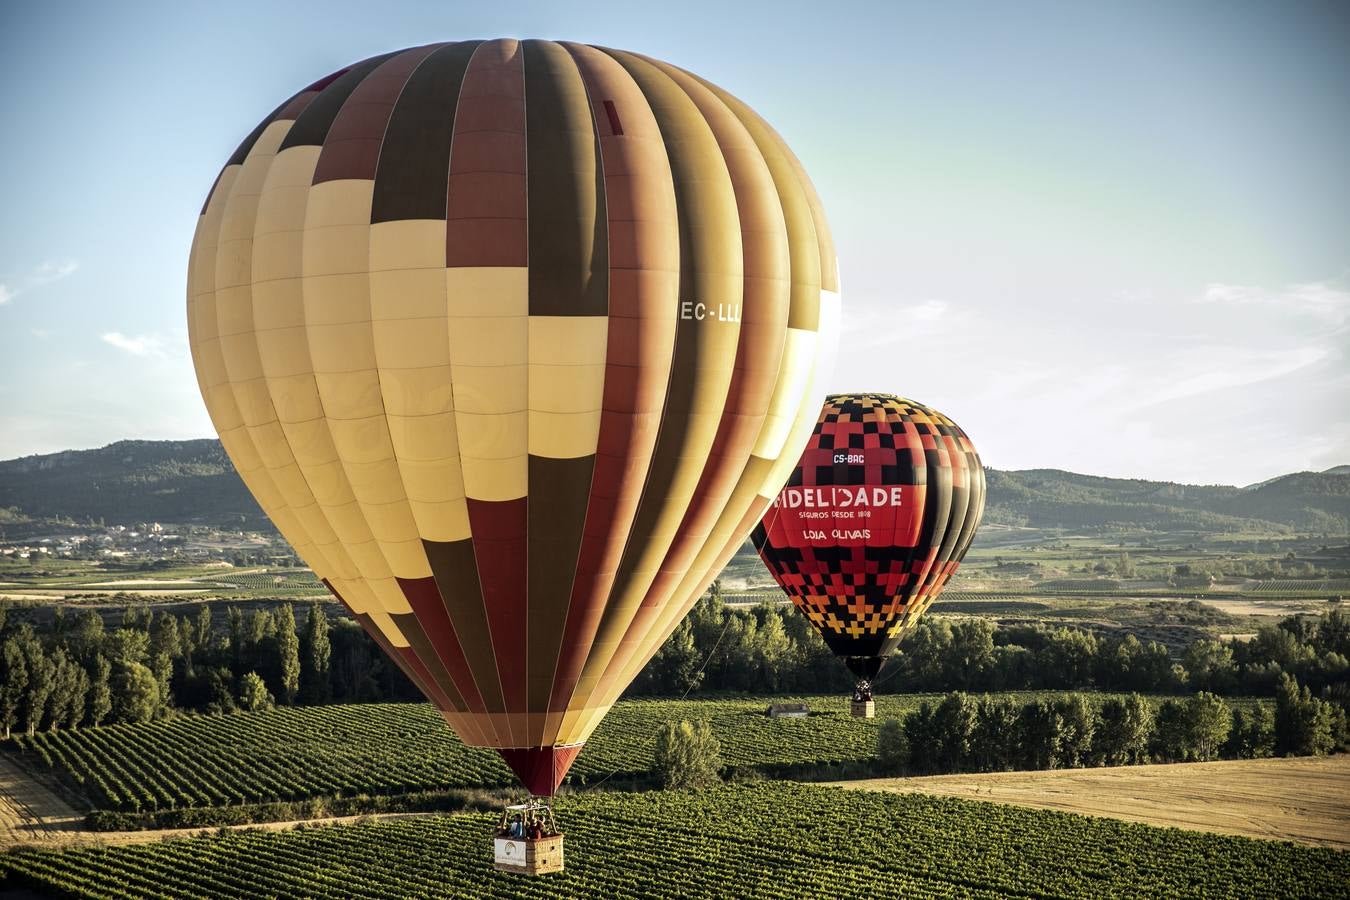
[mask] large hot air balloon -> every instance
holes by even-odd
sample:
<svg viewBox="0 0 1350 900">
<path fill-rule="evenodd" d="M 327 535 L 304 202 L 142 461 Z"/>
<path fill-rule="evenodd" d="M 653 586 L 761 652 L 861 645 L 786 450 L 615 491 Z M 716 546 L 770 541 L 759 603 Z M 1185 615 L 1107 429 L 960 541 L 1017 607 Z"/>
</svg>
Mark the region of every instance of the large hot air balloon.
<svg viewBox="0 0 1350 900">
<path fill-rule="evenodd" d="M 978 528 L 985 502 L 985 473 L 973 445 L 963 431 L 946 416 L 916 402 L 886 394 L 837 394 L 827 398 L 808 444 L 790 478 L 753 534 L 753 543 L 778 583 L 859 681 L 854 694 L 853 713 L 869 717 L 873 711 L 870 684 L 889 655 L 954 574 Z"/>
<path fill-rule="evenodd" d="M 341 69 L 288 98 L 253 130 L 223 168 L 201 214 L 191 256 L 187 306 L 194 363 L 209 413 L 237 470 L 283 535 L 469 745 L 497 748 L 533 795 L 550 796 L 598 721 L 745 538 L 784 481 L 814 422 L 817 378 L 838 321 L 838 285 L 833 245 L 815 191 L 783 140 L 744 103 L 687 71 L 636 54 L 571 43 L 508 39 L 434 44 L 384 54 Z"/>
</svg>

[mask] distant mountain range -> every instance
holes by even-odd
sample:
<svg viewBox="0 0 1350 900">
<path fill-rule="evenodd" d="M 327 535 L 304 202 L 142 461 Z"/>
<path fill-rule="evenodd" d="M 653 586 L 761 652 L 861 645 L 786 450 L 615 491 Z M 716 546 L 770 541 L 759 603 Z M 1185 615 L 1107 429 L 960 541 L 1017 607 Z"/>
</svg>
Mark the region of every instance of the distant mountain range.
<svg viewBox="0 0 1350 900">
<path fill-rule="evenodd" d="M 248 529 L 269 528 L 268 521 L 236 473 L 217 439 L 182 441 L 120 441 L 98 449 L 59 452 L 0 462 L 0 509 L 13 508 L 20 516 L 37 519 L 70 519 L 80 522 L 103 520 L 108 525 L 147 522 L 197 523 Z"/>
<path fill-rule="evenodd" d="M 1088 476 L 1057 470 L 988 471 L 989 485 L 986 521 L 1042 527 L 1090 528 L 1125 525 L 1164 531 L 1191 531 L 1210 532 L 1294 530 L 1301 533 L 1350 534 L 1350 467 L 1343 466 L 1326 472 L 1302 472 L 1281 476 L 1256 485 L 1241 487 L 1185 484 Z"/>
<path fill-rule="evenodd" d="M 1087 529 L 1123 525 L 1163 531 L 1293 531 L 1342 535 L 1350 533 L 1350 465 L 1324 471 L 1295 473 L 1247 487 L 1204 486 L 1080 475 L 1058 470 L 989 471 L 987 522 L 1033 526 Z M 53 519 L 121 524 L 155 521 L 253 529 L 266 528 L 268 521 L 243 485 L 217 440 L 123 441 L 95 450 L 61 452 L 0 462 L 0 524 Z"/>
</svg>

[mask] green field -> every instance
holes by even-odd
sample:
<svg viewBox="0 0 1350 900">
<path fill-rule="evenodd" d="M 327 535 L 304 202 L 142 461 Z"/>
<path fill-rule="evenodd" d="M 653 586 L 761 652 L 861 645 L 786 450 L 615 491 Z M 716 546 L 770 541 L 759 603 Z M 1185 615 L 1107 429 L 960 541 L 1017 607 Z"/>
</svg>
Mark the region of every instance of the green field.
<svg viewBox="0 0 1350 900">
<path fill-rule="evenodd" d="M 127 811 L 206 807 L 364 794 L 385 795 L 458 788 L 511 786 L 515 779 L 494 751 L 465 747 L 428 704 L 366 704 L 284 708 L 219 716 L 182 716 L 150 723 L 42 733 L 16 739 L 29 766 L 50 767 L 84 795 L 94 808 Z M 862 720 L 850 717 L 845 696 L 711 700 L 630 700 L 616 705 L 591 738 L 572 769 L 573 785 L 592 784 L 605 777 L 642 775 L 652 767 L 652 741 L 660 723 L 684 719 L 709 721 L 721 744 L 724 763 L 774 774 L 795 767 L 865 762 L 875 755 L 877 724 L 938 695 L 878 695 L 878 719 Z M 767 719 L 764 708 L 775 701 L 807 701 L 815 714 L 805 719 Z M 1028 700 L 1038 693 L 1010 694 Z"/>
<path fill-rule="evenodd" d="M 777 783 L 691 792 L 589 793 L 567 797 L 558 804 L 566 836 L 567 871 L 531 879 L 492 871 L 489 839 L 493 814 L 456 814 L 269 833 L 255 831 L 116 848 L 10 854 L 0 858 L 0 869 L 12 883 L 71 896 L 98 898 L 287 896 L 326 897 L 872 897 L 1329 897 L 1350 895 L 1350 854 L 1273 842 L 1163 829 L 1104 819 L 918 795 L 897 796 Z"/>
</svg>

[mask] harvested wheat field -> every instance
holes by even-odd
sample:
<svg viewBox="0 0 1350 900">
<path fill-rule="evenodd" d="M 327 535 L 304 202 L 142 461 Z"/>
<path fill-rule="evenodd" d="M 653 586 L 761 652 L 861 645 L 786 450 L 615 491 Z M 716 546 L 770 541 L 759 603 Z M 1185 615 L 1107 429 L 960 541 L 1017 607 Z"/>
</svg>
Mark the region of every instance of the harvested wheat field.
<svg viewBox="0 0 1350 900">
<path fill-rule="evenodd" d="M 842 783 L 846 788 L 888 792 L 937 794 L 1108 817 L 1163 826 L 1260 838 L 1284 840 L 1350 850 L 1350 755 L 1322 759 L 1302 758 L 1230 761 L 1067 770 L 994 773 L 866 780 Z"/>
<path fill-rule="evenodd" d="M 83 829 L 83 817 L 53 793 L 17 767 L 8 757 L 0 753 L 0 850 L 23 844 L 40 844 L 62 842 Z"/>
</svg>

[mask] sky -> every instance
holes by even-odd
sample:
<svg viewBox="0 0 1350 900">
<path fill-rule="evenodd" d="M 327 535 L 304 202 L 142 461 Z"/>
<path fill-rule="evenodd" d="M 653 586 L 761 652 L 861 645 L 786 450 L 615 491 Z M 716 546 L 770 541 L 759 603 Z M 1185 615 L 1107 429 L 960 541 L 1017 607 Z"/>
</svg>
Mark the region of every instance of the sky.
<svg viewBox="0 0 1350 900">
<path fill-rule="evenodd" d="M 1248 484 L 1288 472 L 1350 463 L 1350 3 L 1297 0 L 970 3 L 824 2 L 394 2 L 72 3 L 0 3 L 0 458 L 103 445 L 122 438 L 177 439 L 212 435 L 187 352 L 184 291 L 188 251 L 202 199 L 234 146 L 280 101 L 312 80 L 359 58 L 432 41 L 509 36 L 567 39 L 639 51 L 690 69 L 740 96 L 779 130 L 813 176 L 836 236 L 843 290 L 844 336 L 831 390 L 895 392 L 944 411 L 970 433 L 987 465 L 1202 483 Z"/>
</svg>

